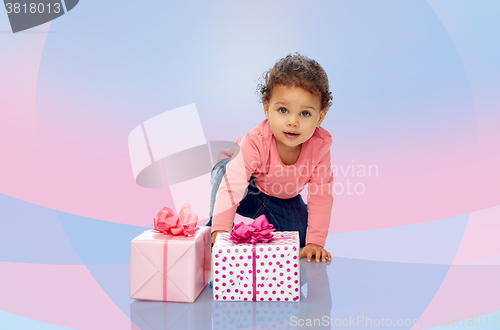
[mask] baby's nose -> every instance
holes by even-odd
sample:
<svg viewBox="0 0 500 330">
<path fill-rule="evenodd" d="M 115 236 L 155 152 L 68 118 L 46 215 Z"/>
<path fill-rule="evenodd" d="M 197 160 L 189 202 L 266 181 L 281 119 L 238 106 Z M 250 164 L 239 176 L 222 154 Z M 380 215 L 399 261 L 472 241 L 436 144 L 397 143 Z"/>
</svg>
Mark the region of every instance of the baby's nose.
<svg viewBox="0 0 500 330">
<path fill-rule="evenodd" d="M 297 126 L 298 124 L 298 118 L 297 120 L 296 116 L 289 116 L 287 123 L 288 126 Z"/>
</svg>

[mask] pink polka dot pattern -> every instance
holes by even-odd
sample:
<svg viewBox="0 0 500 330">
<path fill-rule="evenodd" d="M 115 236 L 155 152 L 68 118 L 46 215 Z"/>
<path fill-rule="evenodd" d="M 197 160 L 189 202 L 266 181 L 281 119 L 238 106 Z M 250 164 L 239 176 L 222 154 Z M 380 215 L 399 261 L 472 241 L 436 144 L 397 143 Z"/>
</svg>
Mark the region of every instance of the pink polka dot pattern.
<svg viewBox="0 0 500 330">
<path fill-rule="evenodd" d="M 289 302 L 298 301 L 300 294 L 300 267 L 294 266 L 298 263 L 299 247 L 299 239 L 298 232 L 274 232 L 273 236 L 278 239 L 268 243 L 257 243 L 255 250 L 256 282 L 256 301 L 276 301 Z M 228 233 L 220 233 L 212 249 L 212 280 L 218 285 L 213 288 L 213 300 L 240 301 L 253 301 L 253 263 L 252 244 L 237 244 L 231 241 Z"/>
</svg>

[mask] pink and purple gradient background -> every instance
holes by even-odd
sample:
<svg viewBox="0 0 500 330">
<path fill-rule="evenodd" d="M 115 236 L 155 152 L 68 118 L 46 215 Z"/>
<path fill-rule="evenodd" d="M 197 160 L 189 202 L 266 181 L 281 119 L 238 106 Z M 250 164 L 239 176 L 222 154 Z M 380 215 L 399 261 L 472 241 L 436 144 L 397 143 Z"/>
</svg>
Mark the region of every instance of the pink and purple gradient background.
<svg viewBox="0 0 500 330">
<path fill-rule="evenodd" d="M 449 265 L 449 269 L 422 315 L 481 315 L 499 311 L 500 233 L 500 73 L 500 5 L 493 1 L 364 2 L 361 6 L 346 2 L 288 3 L 259 1 L 245 4 L 227 2 L 183 4 L 165 3 L 140 6 L 120 2 L 95 3 L 81 2 L 66 16 L 23 33 L 11 34 L 7 14 L 0 14 L 0 139 L 0 198 L 8 207 L 0 208 L 0 256 L 0 307 L 6 320 L 19 316 L 28 319 L 71 328 L 116 328 L 131 327 L 126 304 L 102 285 L 106 267 L 118 272 L 126 268 L 127 260 L 94 259 L 79 227 L 97 228 L 115 224 L 125 233 L 125 242 L 152 224 L 152 217 L 161 207 L 173 204 L 170 189 L 147 189 L 135 184 L 128 153 L 127 136 L 133 128 L 157 114 L 195 102 L 207 141 L 234 141 L 264 118 L 262 108 L 254 94 L 260 75 L 280 57 L 296 51 L 316 59 L 328 72 L 335 101 L 322 126 L 333 134 L 332 165 L 377 165 L 379 176 L 365 177 L 338 174 L 335 184 L 364 183 L 365 194 L 336 194 L 330 229 L 330 241 L 359 242 L 349 246 L 335 243 L 332 251 L 335 256 L 366 260 Z M 40 237 L 21 244 L 12 237 L 13 232 L 36 230 L 23 228 L 25 223 L 42 227 L 46 218 L 61 232 L 53 238 L 74 254 L 29 259 L 26 251 L 45 243 Z M 395 240 L 395 246 L 366 251 L 364 244 L 377 244 L 400 235 L 409 235 L 418 248 L 400 248 L 408 242 Z M 428 245 L 426 235 L 442 220 L 450 227 Z M 38 223 L 36 214 L 17 212 L 29 209 L 47 212 Z M 436 262 L 431 256 L 447 255 Z"/>
</svg>

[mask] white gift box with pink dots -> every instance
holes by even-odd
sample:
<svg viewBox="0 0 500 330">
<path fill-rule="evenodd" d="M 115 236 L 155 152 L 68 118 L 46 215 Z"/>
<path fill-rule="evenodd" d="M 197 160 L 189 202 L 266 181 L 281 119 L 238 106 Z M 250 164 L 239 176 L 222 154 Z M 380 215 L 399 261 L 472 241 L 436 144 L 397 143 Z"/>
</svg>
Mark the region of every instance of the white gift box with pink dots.
<svg viewBox="0 0 500 330">
<path fill-rule="evenodd" d="M 274 240 L 267 243 L 234 243 L 230 238 L 230 233 L 219 233 L 212 249 L 212 264 L 213 296 L 214 300 L 229 301 L 283 301 L 288 302 L 299 301 L 300 295 L 299 234 L 295 231 L 272 232 Z"/>
</svg>

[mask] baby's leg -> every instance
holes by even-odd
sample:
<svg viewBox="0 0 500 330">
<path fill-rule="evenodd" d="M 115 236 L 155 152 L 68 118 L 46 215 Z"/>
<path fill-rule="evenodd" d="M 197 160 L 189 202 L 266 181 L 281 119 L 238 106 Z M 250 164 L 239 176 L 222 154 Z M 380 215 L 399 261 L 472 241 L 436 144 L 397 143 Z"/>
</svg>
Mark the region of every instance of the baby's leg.
<svg viewBox="0 0 500 330">
<path fill-rule="evenodd" d="M 212 226 L 212 220 L 214 208 L 217 192 L 226 172 L 226 167 L 230 159 L 225 159 L 218 162 L 214 167 L 211 172 L 211 183 L 212 187 L 211 192 L 210 208 L 209 215 L 210 219 L 206 226 Z M 248 188 L 244 193 L 243 200 L 248 192 Z"/>
<path fill-rule="evenodd" d="M 226 166 L 230 159 L 224 159 L 216 163 L 214 167 L 211 172 L 211 185 L 212 185 L 210 202 L 209 221 L 205 226 L 212 226 L 212 221 L 213 213 L 216 196 L 218 190 L 221 182 L 226 172 Z"/>
<path fill-rule="evenodd" d="M 280 199 L 276 197 L 269 196 L 264 213 L 268 219 L 271 219 L 278 224 L 277 230 L 282 231 L 298 231 L 300 239 L 300 247 L 305 246 L 306 235 L 308 220 L 308 213 L 307 206 L 304 202 L 300 194 L 292 199 Z"/>
<path fill-rule="evenodd" d="M 304 202 L 300 194 L 292 199 L 281 199 L 266 195 L 256 188 L 251 179 L 248 189 L 248 193 L 245 199 L 243 199 L 238 208 L 237 213 L 243 216 L 255 219 L 264 213 L 269 223 L 273 224 L 277 231 L 298 231 L 299 233 L 301 247 L 305 246 L 305 239 L 307 228 L 308 213 L 307 206 Z"/>
</svg>

